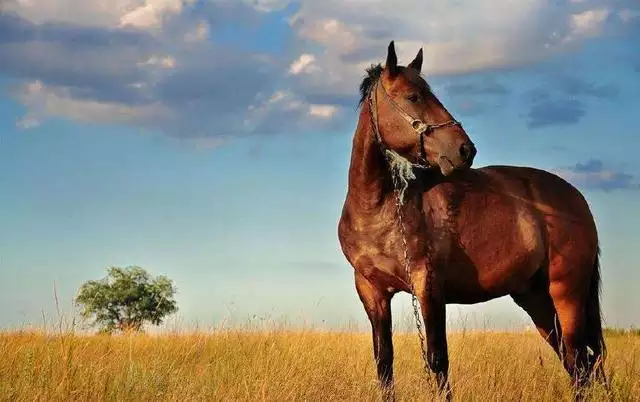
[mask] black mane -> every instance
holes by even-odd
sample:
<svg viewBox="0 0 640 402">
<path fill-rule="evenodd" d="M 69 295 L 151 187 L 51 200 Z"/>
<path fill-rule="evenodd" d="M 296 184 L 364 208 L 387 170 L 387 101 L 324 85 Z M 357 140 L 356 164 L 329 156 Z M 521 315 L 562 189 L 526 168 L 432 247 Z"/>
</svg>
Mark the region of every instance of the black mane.
<svg viewBox="0 0 640 402">
<path fill-rule="evenodd" d="M 369 94 L 370 90 L 374 83 L 378 81 L 383 72 L 383 68 L 381 64 L 373 65 L 366 69 L 367 76 L 363 80 L 360 85 L 360 91 L 361 97 L 359 102 L 359 106 L 363 103 Z"/>
</svg>

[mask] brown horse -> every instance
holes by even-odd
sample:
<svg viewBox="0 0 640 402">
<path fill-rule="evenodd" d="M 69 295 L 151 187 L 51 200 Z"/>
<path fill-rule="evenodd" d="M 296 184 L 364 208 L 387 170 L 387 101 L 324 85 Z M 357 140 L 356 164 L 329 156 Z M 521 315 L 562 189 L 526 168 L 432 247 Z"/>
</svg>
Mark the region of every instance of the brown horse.
<svg viewBox="0 0 640 402">
<path fill-rule="evenodd" d="M 411 292 L 419 302 L 427 339 L 425 360 L 436 376 L 440 391 L 448 389 L 448 356 L 445 326 L 446 303 L 473 304 L 508 295 L 528 313 L 538 330 L 559 356 L 578 390 L 589 383 L 591 373 L 605 379 L 602 364 L 605 352 L 600 307 L 599 242 L 594 220 L 586 201 L 578 190 L 556 175 L 529 167 L 495 166 L 471 169 L 476 150 L 465 131 L 435 96 L 421 76 L 422 48 L 409 66 L 398 66 L 393 40 L 389 45 L 385 67 L 372 65 L 361 85 L 361 111 L 354 137 L 348 179 L 348 190 L 338 228 L 338 235 L 344 255 L 355 270 L 355 286 L 371 324 L 378 379 L 387 395 L 393 396 L 393 352 L 390 302 L 394 294 L 401 291 Z"/>
</svg>

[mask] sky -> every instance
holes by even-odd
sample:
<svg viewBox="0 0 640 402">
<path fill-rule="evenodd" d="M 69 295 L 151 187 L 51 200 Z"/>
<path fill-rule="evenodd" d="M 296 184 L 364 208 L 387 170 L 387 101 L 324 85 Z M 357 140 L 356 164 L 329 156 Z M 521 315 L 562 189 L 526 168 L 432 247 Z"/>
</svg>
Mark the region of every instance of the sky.
<svg viewBox="0 0 640 402">
<path fill-rule="evenodd" d="M 353 285 L 353 271 L 340 251 L 336 229 L 345 195 L 352 136 L 358 119 L 358 87 L 370 63 L 384 63 L 388 42 L 394 39 L 400 64 L 406 64 L 424 48 L 423 75 L 448 110 L 460 120 L 479 150 L 473 167 L 500 164 L 531 166 L 555 172 L 582 190 L 598 224 L 602 253 L 604 323 L 613 327 L 640 326 L 639 249 L 640 140 L 636 119 L 640 110 L 640 4 L 633 0 L 493 0 L 371 1 L 355 0 L 4 0 L 0 6 L 0 324 L 0 328 L 37 326 L 58 316 L 53 289 L 63 314 L 72 314 L 72 300 L 83 281 L 104 277 L 107 267 L 136 265 L 171 278 L 177 287 L 178 313 L 166 323 L 175 327 L 209 327 L 273 321 L 333 328 L 369 326 Z M 514 328 L 530 324 L 527 316 L 507 297 L 474 306 L 448 305 L 449 326 Z M 397 329 L 412 324 L 410 295 L 398 293 L 392 304 Z"/>
</svg>

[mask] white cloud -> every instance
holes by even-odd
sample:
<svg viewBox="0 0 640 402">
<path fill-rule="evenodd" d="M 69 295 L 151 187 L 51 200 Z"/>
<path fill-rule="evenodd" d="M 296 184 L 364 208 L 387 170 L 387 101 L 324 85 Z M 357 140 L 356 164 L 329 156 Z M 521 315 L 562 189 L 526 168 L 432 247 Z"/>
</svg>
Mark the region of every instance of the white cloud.
<svg viewBox="0 0 640 402">
<path fill-rule="evenodd" d="M 196 25 L 184 35 L 185 42 L 192 43 L 203 41 L 209 37 L 210 28 L 208 22 L 201 22 Z"/>
<path fill-rule="evenodd" d="M 277 91 L 269 98 L 268 103 L 272 103 L 280 101 L 280 100 L 286 98 L 284 97 L 290 96 L 290 93 L 285 92 L 281 91 Z"/>
<path fill-rule="evenodd" d="M 588 10 L 580 13 L 574 14 L 570 16 L 570 32 L 565 40 L 573 40 L 583 38 L 581 39 L 598 36 L 601 34 L 604 23 L 610 11 L 604 7 L 600 9 Z"/>
<path fill-rule="evenodd" d="M 161 57 L 154 55 L 145 61 L 139 62 L 138 65 L 139 67 L 148 66 L 161 67 L 167 69 L 171 69 L 175 67 L 176 61 L 174 57 L 170 56 Z"/>
<path fill-rule="evenodd" d="M 544 11 L 545 1 L 539 0 L 466 2 L 455 6 L 448 0 L 438 0 L 422 3 L 406 0 L 399 0 L 395 3 L 379 0 L 368 1 L 365 8 L 361 0 L 330 0 L 319 2 L 309 0 L 302 2 L 300 10 L 291 20 L 291 24 L 301 38 L 313 41 L 322 46 L 324 50 L 314 53 L 323 68 L 323 58 L 331 59 L 333 69 L 376 60 L 383 61 L 387 43 L 392 39 L 396 39 L 399 58 L 410 62 L 420 46 L 425 48 L 425 71 L 430 74 L 439 73 L 461 72 L 519 62 L 533 53 L 539 53 L 543 48 L 532 48 L 540 33 L 536 31 L 540 22 L 537 16 Z M 334 65 L 341 60 L 348 60 L 340 65 Z"/>
<path fill-rule="evenodd" d="M 312 54 L 304 53 L 295 61 L 290 65 L 289 72 L 294 75 L 297 75 L 303 72 L 318 71 L 317 67 L 313 65 L 315 58 Z"/>
<path fill-rule="evenodd" d="M 358 26 L 348 26 L 344 23 L 332 17 L 314 19 L 309 19 L 302 11 L 290 19 L 290 24 L 298 29 L 298 34 L 301 38 L 313 40 L 315 42 L 324 46 L 332 52 L 339 54 L 343 54 L 356 48 L 358 44 L 357 38 L 363 34 Z"/>
<path fill-rule="evenodd" d="M 244 122 L 245 128 L 259 132 L 276 130 L 283 131 L 288 131 L 301 128 L 308 129 L 311 118 L 315 125 L 328 127 L 337 122 L 337 118 L 340 113 L 340 109 L 337 105 L 323 104 L 315 104 L 305 101 L 303 97 L 288 90 L 277 90 L 267 97 L 262 94 L 258 94 L 256 98 L 256 103 L 250 106 L 247 111 L 248 115 Z"/>
<path fill-rule="evenodd" d="M 14 12 L 26 19 L 30 21 L 38 24 L 46 22 L 58 22 L 71 23 L 84 26 L 91 26 L 114 27 L 119 23 L 121 17 L 133 9 L 139 4 L 139 0 L 7 0 L 5 7 L 6 11 Z"/>
<path fill-rule="evenodd" d="M 6 0 L 5 11 L 14 12 L 33 23 L 56 22 L 70 23 L 83 26 L 106 27 L 122 27 L 129 26 L 140 29 L 153 29 L 161 26 L 165 17 L 169 15 L 181 13 L 185 5 L 193 2 L 194 0 L 49 0 Z"/>
<path fill-rule="evenodd" d="M 563 51 L 574 49 L 573 45 L 605 33 L 605 23 L 611 11 L 607 8 L 584 10 L 587 5 L 577 2 L 554 5 L 545 0 L 497 0 L 452 2 L 448 0 L 436 0 L 420 3 L 410 0 L 387 1 L 379 0 L 328 0 L 322 1 L 302 0 L 296 14 L 289 18 L 289 23 L 301 41 L 296 50 L 301 55 L 289 65 L 294 93 L 313 103 L 343 105 L 346 99 L 352 99 L 366 67 L 375 63 L 384 63 L 389 40 L 395 40 L 399 63 L 407 65 L 422 47 L 424 52 L 423 71 L 427 77 L 440 74 L 465 74 L 488 69 L 515 66 L 537 61 Z"/>
<path fill-rule="evenodd" d="M 357 87 L 370 63 L 384 62 L 388 41 L 395 40 L 400 63 L 407 64 L 422 46 L 424 53 L 423 70 L 428 77 L 435 74 L 460 74 L 536 61 L 606 32 L 608 16 L 613 15 L 620 26 L 634 17 L 634 11 L 611 5 L 589 10 L 591 2 L 573 0 L 552 6 L 547 0 L 433 1 L 418 3 L 412 0 L 399 0 L 395 3 L 384 0 L 299 0 L 296 14 L 287 18 L 293 37 L 286 36 L 285 54 L 254 54 L 243 49 L 245 35 L 231 46 L 216 44 L 209 31 L 219 23 L 240 19 L 251 24 L 238 24 L 234 29 L 256 29 L 262 35 L 262 22 L 269 29 L 274 20 L 265 13 L 281 10 L 292 2 L 287 0 L 207 0 L 202 3 L 203 13 L 197 15 L 184 11 L 196 0 L 10 0 L 8 9 L 37 24 L 44 22 L 65 22 L 61 25 L 18 24 L 10 34 L 31 31 L 22 42 L 0 44 L 5 72 L 29 81 L 19 99 L 32 111 L 17 123 L 24 128 L 36 126 L 43 118 L 56 115 L 78 120 L 127 122 L 154 127 L 162 116 L 172 115 L 175 120 L 161 128 L 173 134 L 219 132 L 287 131 L 339 121 L 357 102 Z M 30 85 L 40 81 L 40 88 Z"/>
<path fill-rule="evenodd" d="M 293 1 L 290 0 L 240 0 L 244 3 L 252 7 L 261 12 L 269 12 L 279 10 L 283 8 Z M 220 0 L 213 0 L 216 1 L 222 1 Z"/>
<path fill-rule="evenodd" d="M 279 108 L 283 110 L 291 110 L 300 109 L 305 106 L 302 101 L 297 98 L 295 94 L 289 91 L 277 91 L 267 100 L 262 108 Z"/>
<path fill-rule="evenodd" d="M 132 26 L 141 29 L 148 29 L 157 28 L 162 25 L 163 19 L 166 15 L 175 14 L 179 14 L 182 10 L 186 2 L 185 0 L 146 0 L 145 3 L 125 14 L 120 19 L 120 26 Z"/>
<path fill-rule="evenodd" d="M 331 0 L 321 1 L 303 0 L 297 13 L 289 19 L 289 24 L 301 40 L 301 45 L 297 49 L 301 55 L 289 67 L 296 93 L 302 94 L 313 103 L 325 104 L 327 100 L 352 98 L 366 68 L 373 63 L 384 63 L 389 40 L 395 41 L 400 64 L 408 64 L 422 47 L 424 52 L 423 72 L 428 76 L 436 74 L 460 74 L 491 68 L 515 65 L 532 61 L 551 53 L 561 40 L 559 35 L 553 36 L 554 29 L 566 29 L 568 11 L 561 15 L 549 10 L 546 0 L 497 1 L 469 1 L 456 5 L 447 0 L 437 0 L 420 3 L 408 0 L 399 0 L 395 3 L 381 0 L 369 0 L 365 6 L 362 0 Z"/>
<path fill-rule="evenodd" d="M 76 121 L 90 123 L 137 123 L 155 121 L 159 123 L 172 115 L 171 111 L 157 102 L 151 104 L 135 106 L 121 104 L 114 102 L 101 102 L 85 99 L 77 99 L 65 88 L 48 87 L 38 80 L 24 83 L 17 97 L 20 102 L 29 109 L 28 114 L 19 120 L 17 125 L 22 128 L 30 128 L 38 126 L 42 120 L 51 117 L 63 117 Z"/>
<path fill-rule="evenodd" d="M 333 105 L 310 105 L 309 110 L 309 115 L 315 117 L 326 118 L 330 118 L 335 115 L 338 111 L 337 107 Z"/>
</svg>

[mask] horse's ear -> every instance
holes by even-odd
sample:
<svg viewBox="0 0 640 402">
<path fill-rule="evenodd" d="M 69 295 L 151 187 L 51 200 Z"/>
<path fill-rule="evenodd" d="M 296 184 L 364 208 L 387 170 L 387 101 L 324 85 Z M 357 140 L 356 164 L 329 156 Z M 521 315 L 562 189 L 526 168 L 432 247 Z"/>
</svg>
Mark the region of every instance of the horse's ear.
<svg viewBox="0 0 640 402">
<path fill-rule="evenodd" d="M 397 61 L 397 56 L 395 50 L 394 41 L 392 40 L 389 45 L 388 48 L 388 52 L 386 62 L 386 68 L 390 74 L 390 75 L 394 76 L 393 75 L 397 74 L 398 70 Z"/>
<path fill-rule="evenodd" d="M 416 70 L 417 70 L 420 74 L 423 61 L 423 51 L 421 47 L 418 53 L 414 59 L 408 66 L 408 67 L 412 68 Z"/>
</svg>

